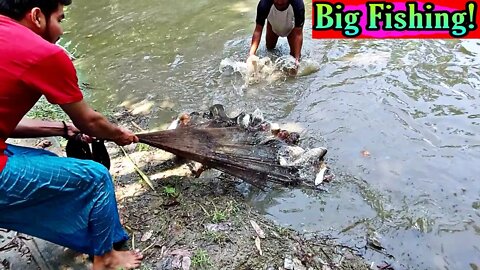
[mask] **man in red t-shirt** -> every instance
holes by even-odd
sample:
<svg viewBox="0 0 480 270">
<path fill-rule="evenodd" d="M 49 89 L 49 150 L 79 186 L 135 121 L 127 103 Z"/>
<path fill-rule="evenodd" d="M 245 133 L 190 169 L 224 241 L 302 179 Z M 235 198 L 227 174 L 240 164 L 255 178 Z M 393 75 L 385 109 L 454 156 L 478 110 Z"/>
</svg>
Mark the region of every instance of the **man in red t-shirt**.
<svg viewBox="0 0 480 270">
<path fill-rule="evenodd" d="M 69 135 L 81 132 L 93 137 L 108 139 L 120 145 L 125 145 L 138 142 L 138 138 L 131 132 L 116 126 L 109 122 L 105 117 L 91 109 L 85 102 L 78 86 L 76 72 L 72 62 L 63 50 L 54 44 L 63 33 L 60 23 L 64 17 L 63 7 L 70 4 L 72 0 L 0 0 L 0 227 L 26 233 L 94 256 L 93 270 L 114 269 L 130 269 L 139 267 L 143 255 L 130 251 L 117 251 L 113 249 L 114 243 L 125 241 L 128 237 L 120 223 L 111 176 L 106 168 L 96 162 L 56 156 L 48 151 L 10 145 L 5 142 L 8 138 L 56 136 L 65 134 L 64 124 L 60 122 L 33 120 L 24 118 L 25 114 L 32 108 L 42 95 L 52 104 L 58 104 L 74 123 L 66 125 Z"/>
</svg>

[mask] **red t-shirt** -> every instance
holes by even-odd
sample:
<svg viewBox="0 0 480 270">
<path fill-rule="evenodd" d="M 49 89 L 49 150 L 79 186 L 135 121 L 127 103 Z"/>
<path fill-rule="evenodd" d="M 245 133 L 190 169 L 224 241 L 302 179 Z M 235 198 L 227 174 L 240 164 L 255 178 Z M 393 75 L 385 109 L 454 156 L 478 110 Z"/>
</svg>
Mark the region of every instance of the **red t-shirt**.
<svg viewBox="0 0 480 270">
<path fill-rule="evenodd" d="M 50 103 L 57 104 L 66 104 L 81 101 L 83 96 L 79 88 L 75 69 L 71 61 L 62 48 L 48 42 L 28 28 L 5 16 L 0 15 L 0 172 L 4 167 L 8 159 L 4 154 L 6 140 L 24 116 L 34 105 L 43 94 Z"/>
</svg>

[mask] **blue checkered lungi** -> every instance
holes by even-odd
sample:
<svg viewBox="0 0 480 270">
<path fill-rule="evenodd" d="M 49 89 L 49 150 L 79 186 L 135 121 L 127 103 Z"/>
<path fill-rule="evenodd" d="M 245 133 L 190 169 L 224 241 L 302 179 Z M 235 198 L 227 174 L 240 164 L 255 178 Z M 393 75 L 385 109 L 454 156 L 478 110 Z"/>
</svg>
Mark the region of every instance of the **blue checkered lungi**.
<svg viewBox="0 0 480 270">
<path fill-rule="evenodd" d="M 5 153 L 8 157 L 6 166 L 0 173 L 0 227 L 31 235 L 90 255 L 102 255 L 111 250 L 114 243 L 127 240 L 128 236 L 122 227 L 120 223 L 112 179 L 107 169 L 94 161 L 60 157 L 46 150 L 8 145 Z"/>
</svg>

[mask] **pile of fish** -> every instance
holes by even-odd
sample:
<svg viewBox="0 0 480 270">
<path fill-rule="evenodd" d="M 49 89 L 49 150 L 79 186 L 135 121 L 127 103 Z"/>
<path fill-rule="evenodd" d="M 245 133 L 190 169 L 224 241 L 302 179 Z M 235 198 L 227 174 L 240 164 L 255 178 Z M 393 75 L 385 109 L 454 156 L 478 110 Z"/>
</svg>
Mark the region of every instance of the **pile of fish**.
<svg viewBox="0 0 480 270">
<path fill-rule="evenodd" d="M 299 175 L 306 184 L 316 186 L 330 181 L 335 177 L 330 172 L 324 160 L 327 150 L 322 147 L 307 149 L 300 146 L 301 138 L 300 134 L 283 129 L 277 124 L 265 120 L 262 112 L 258 109 L 251 113 L 243 112 L 234 117 L 229 117 L 222 105 L 217 104 L 210 107 L 207 112 L 199 112 L 183 113 L 171 123 L 168 129 L 179 129 L 189 127 L 194 127 L 199 129 L 222 128 L 239 128 L 239 137 L 243 138 L 239 144 L 247 142 L 249 145 L 268 146 L 269 151 L 259 151 L 254 153 L 260 157 L 264 156 L 267 160 L 274 160 L 279 166 L 301 168 Z M 198 177 L 206 168 L 199 163 L 192 161 L 189 165 L 193 173 Z"/>
</svg>

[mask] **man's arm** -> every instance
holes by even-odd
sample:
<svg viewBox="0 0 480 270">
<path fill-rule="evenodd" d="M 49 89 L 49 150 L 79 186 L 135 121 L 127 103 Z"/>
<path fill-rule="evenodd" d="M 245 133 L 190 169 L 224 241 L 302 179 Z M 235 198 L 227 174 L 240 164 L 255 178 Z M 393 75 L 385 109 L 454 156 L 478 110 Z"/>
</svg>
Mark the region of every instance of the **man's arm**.
<svg viewBox="0 0 480 270">
<path fill-rule="evenodd" d="M 60 48 L 56 48 L 58 51 L 42 60 L 28 69 L 21 77 L 22 82 L 28 87 L 35 90 L 44 95 L 49 102 L 53 104 L 59 104 L 73 122 L 74 125 L 87 135 L 101 139 L 111 140 L 120 145 L 125 145 L 134 142 L 138 142 L 138 138 L 131 132 L 120 128 L 109 122 L 106 118 L 89 107 L 83 100 L 83 96 L 78 86 L 78 81 L 75 68 L 66 54 Z M 36 133 L 37 129 L 28 131 Z M 19 133 L 22 134 L 21 127 Z"/>
<path fill-rule="evenodd" d="M 288 36 L 288 40 L 290 48 L 290 54 L 295 58 L 297 66 L 301 56 L 301 51 L 303 43 L 303 28 L 305 20 L 305 8 L 303 0 L 291 0 L 290 3 L 292 6 L 294 13 L 295 20 L 294 24 L 295 26 L 292 31 Z"/>
<path fill-rule="evenodd" d="M 67 127 L 67 134 L 65 134 L 65 128 L 63 122 L 55 121 L 47 121 L 39 120 L 35 119 L 23 118 L 9 137 L 14 138 L 35 138 L 39 137 L 62 136 L 72 136 L 76 133 L 80 132 L 75 126 L 70 123 L 66 123 Z"/>
<path fill-rule="evenodd" d="M 249 57 L 253 55 L 255 55 L 260 43 L 263 29 L 266 19 L 267 21 L 268 14 L 272 5 L 273 5 L 273 1 L 265 0 L 260 0 L 257 6 L 257 11 L 255 21 L 256 24 L 254 32 L 253 31 L 251 46 L 249 52 Z"/>
<path fill-rule="evenodd" d="M 61 105 L 60 106 L 70 118 L 75 126 L 84 133 L 90 136 L 113 141 L 114 142 L 119 145 L 126 145 L 134 142 L 138 142 L 138 138 L 132 132 L 119 127 L 111 123 L 101 114 L 95 111 L 91 108 L 82 100 L 82 101 Z"/>
<path fill-rule="evenodd" d="M 254 32 L 252 36 L 251 47 L 250 46 L 249 56 L 255 55 L 260 43 L 261 39 L 262 32 L 263 30 L 263 26 L 259 24 L 256 24 L 256 26 Z"/>
<path fill-rule="evenodd" d="M 303 43 L 303 27 L 295 27 L 291 32 L 288 37 L 288 40 L 290 48 L 290 54 L 295 58 L 297 65 L 298 63 L 301 55 L 301 51 Z"/>
</svg>

